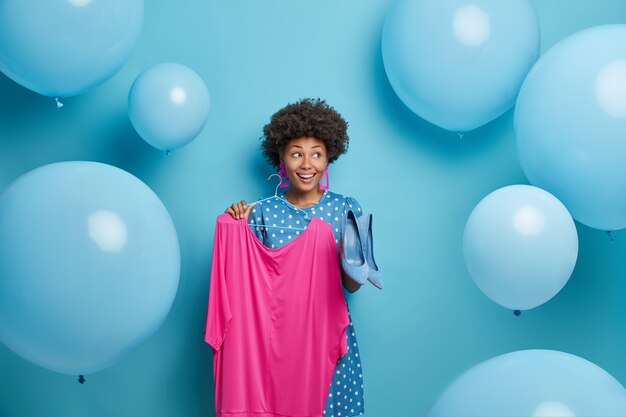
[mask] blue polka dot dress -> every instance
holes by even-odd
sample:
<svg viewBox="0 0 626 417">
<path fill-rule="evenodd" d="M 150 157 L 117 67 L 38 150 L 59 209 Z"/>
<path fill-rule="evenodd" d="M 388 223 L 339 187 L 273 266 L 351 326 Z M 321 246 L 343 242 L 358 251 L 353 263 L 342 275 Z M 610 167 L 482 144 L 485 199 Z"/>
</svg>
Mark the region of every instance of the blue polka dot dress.
<svg viewBox="0 0 626 417">
<path fill-rule="evenodd" d="M 362 214 L 361 205 L 353 198 L 349 197 L 326 190 L 318 203 L 313 206 L 305 208 L 297 208 L 285 200 L 283 191 L 279 191 L 278 198 L 271 198 L 256 204 L 251 211 L 248 221 L 253 232 L 266 247 L 277 248 L 287 243 L 297 237 L 307 225 L 312 217 L 317 217 L 330 224 L 338 246 L 341 233 L 341 221 L 347 210 L 352 209 L 358 217 Z M 353 324 L 350 316 L 350 323 L 346 329 L 348 348 L 348 352 L 340 358 L 337 362 L 329 390 L 323 413 L 324 417 L 348 417 L 364 414 L 363 386 L 363 378 L 360 357 Z M 256 225 L 263 225 L 271 227 L 260 227 Z"/>
</svg>

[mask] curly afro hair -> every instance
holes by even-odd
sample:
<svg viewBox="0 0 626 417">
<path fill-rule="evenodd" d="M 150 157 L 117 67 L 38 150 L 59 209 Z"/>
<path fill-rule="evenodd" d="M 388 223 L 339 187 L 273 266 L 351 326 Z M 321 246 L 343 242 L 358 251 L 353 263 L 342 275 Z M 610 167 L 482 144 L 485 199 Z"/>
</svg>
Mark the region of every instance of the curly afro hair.
<svg viewBox="0 0 626 417">
<path fill-rule="evenodd" d="M 331 163 L 348 150 L 349 140 L 347 133 L 348 124 L 337 111 L 323 100 L 306 98 L 294 103 L 289 104 L 272 115 L 270 122 L 263 129 L 264 137 L 261 145 L 262 153 L 269 163 L 275 167 L 279 167 L 280 161 L 280 155 L 290 140 L 302 137 L 314 137 L 324 142 L 328 156 L 328 162 Z"/>
</svg>

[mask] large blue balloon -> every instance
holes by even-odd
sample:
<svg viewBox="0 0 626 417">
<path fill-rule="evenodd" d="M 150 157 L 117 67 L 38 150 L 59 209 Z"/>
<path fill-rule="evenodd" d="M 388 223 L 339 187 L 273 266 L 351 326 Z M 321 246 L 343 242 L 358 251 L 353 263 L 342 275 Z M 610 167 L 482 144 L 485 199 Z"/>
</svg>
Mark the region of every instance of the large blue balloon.
<svg viewBox="0 0 626 417">
<path fill-rule="evenodd" d="M 518 417 L 522 416 L 535 417 L 587 417 L 591 416 L 618 417 L 626 417 L 626 392 L 621 384 L 605 371 L 596 365 L 577 356 L 557 351 L 543 350 L 524 350 L 501 355 L 478 364 L 461 374 L 439 397 L 426 414 L 426 417 Z"/>
<path fill-rule="evenodd" d="M 43 95 L 54 97 L 65 97 L 79 94 L 111 77 L 126 61 L 139 37 L 143 22 L 143 0 L 1 0 L 0 5 L 0 71 L 21 85 Z"/>
<path fill-rule="evenodd" d="M 122 170 L 108 165 L 91 162 L 61 162 L 38 168 L 17 179 L 0 197 L 0 341 L 22 357 L 46 368 L 66 374 L 84 374 L 94 372 L 111 364 L 132 347 L 142 342 L 158 328 L 168 313 L 177 291 L 180 267 L 180 254 L 176 231 L 167 210 L 157 196 L 142 181 Z"/>
<path fill-rule="evenodd" d="M 163 63 L 151 67 L 138 76 L 130 90 L 128 100 L 128 111 L 131 122 L 141 137 L 152 146 L 160 150 L 169 151 L 182 147 L 197 137 L 205 125 L 208 117 L 210 105 L 209 93 L 205 84 L 199 75 L 189 68 L 181 64 L 173 63 Z"/>
<path fill-rule="evenodd" d="M 562 201 L 576 220 L 591 227 L 603 230 L 616 230 L 626 227 L 626 97 L 626 24 L 600 26 L 587 29 L 569 36 L 548 50 L 535 65 L 524 82 L 516 106 L 514 124 L 520 163 L 530 182 L 552 193 Z"/>
<path fill-rule="evenodd" d="M 482 291 L 494 301 L 505 307 L 516 310 L 526 310 L 543 304 L 559 292 L 568 280 L 575 266 L 578 250 L 577 232 L 571 216 L 561 202 L 544 190 L 529 185 L 513 185 L 494 191 L 481 200 L 472 212 L 466 224 L 463 243 L 465 261 L 471 277 Z"/>
<path fill-rule="evenodd" d="M 426 413 L 426 417 L 518 417 L 522 416 L 537 417 L 586 417 L 590 416 L 621 417 L 626 416 L 626 392 L 620 383 L 600 367 L 582 358 L 566 353 L 549 350 L 524 350 L 498 356 L 478 364 L 461 374 L 441 395 Z"/>
<path fill-rule="evenodd" d="M 401 100 L 415 113 L 428 121 L 445 129 L 459 132 L 472 130 L 496 118 L 505 112 L 513 105 L 524 78 L 539 54 L 540 43 L 538 21 L 529 0 L 475 0 L 470 2 L 463 0 L 396 0 L 391 7 L 385 20 L 382 38 L 382 52 L 385 69 L 391 85 Z"/>
</svg>

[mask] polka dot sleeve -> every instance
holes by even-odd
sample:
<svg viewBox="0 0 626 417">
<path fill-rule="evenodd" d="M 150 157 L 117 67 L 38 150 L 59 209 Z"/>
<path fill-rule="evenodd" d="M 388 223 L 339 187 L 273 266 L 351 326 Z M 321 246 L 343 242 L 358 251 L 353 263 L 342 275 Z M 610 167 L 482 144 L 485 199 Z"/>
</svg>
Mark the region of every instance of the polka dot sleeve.
<svg viewBox="0 0 626 417">
<path fill-rule="evenodd" d="M 360 204 L 355 198 L 346 196 L 345 199 L 345 204 L 343 213 L 344 217 L 347 212 L 347 211 L 351 209 L 356 215 L 358 217 L 359 217 L 364 213 Z"/>
<path fill-rule="evenodd" d="M 255 225 L 265 225 L 265 219 L 263 216 L 263 203 L 261 202 L 255 205 L 252 210 L 249 217 L 248 222 L 251 229 L 260 241 L 267 246 L 267 229 L 264 227 L 258 227 Z"/>
</svg>

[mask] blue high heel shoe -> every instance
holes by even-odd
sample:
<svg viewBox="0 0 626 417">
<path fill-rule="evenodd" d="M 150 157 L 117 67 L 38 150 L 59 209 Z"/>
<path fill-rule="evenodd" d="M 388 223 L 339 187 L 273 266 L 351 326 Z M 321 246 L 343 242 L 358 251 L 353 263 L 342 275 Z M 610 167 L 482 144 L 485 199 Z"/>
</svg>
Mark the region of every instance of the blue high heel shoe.
<svg viewBox="0 0 626 417">
<path fill-rule="evenodd" d="M 361 238 L 364 256 L 368 265 L 368 275 L 367 279 L 376 287 L 382 290 L 383 288 L 383 279 L 379 271 L 379 269 L 374 259 L 373 250 L 372 223 L 372 214 L 363 214 L 358 220 L 360 224 Z"/>
<path fill-rule="evenodd" d="M 343 271 L 354 281 L 362 285 L 366 283 L 369 270 L 367 262 L 364 255 L 359 224 L 355 214 L 352 210 L 348 210 L 342 221 L 342 242 L 341 240 L 342 250 L 341 263 Z"/>
</svg>

